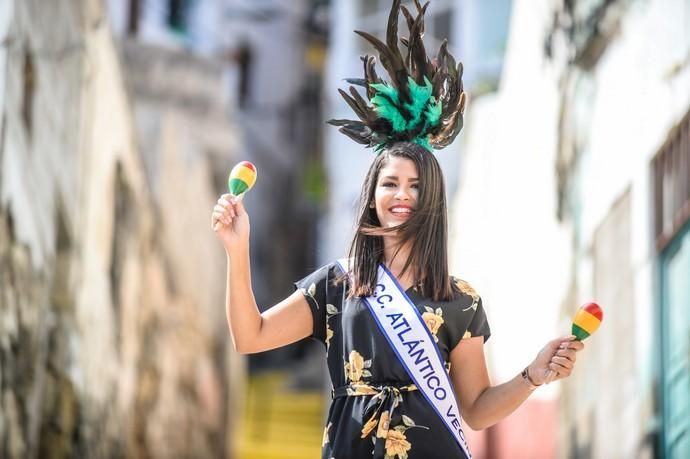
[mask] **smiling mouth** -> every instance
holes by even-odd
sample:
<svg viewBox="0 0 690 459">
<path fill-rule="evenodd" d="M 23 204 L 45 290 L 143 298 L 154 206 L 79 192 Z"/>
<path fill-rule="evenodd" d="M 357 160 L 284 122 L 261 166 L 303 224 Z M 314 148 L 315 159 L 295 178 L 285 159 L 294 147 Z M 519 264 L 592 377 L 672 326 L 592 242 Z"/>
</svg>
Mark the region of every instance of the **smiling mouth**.
<svg viewBox="0 0 690 459">
<path fill-rule="evenodd" d="M 413 212 L 414 211 L 410 208 L 406 208 L 396 207 L 389 209 L 390 213 L 397 217 L 408 218 Z"/>
</svg>

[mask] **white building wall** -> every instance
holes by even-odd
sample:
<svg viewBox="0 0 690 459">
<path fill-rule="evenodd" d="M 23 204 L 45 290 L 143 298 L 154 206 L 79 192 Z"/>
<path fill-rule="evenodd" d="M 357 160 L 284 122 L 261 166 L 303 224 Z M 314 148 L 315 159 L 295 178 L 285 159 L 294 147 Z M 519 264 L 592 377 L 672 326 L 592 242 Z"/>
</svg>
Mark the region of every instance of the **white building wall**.
<svg viewBox="0 0 690 459">
<path fill-rule="evenodd" d="M 584 147 L 578 172 L 580 248 L 578 268 L 579 298 L 591 297 L 596 291 L 594 285 L 600 280 L 593 276 L 591 253 L 597 232 L 619 199 L 630 189 L 630 268 L 634 276 L 630 286 L 634 291 L 633 304 L 628 305 L 634 317 L 633 328 L 629 334 L 614 333 L 619 322 L 624 320 L 625 308 L 608 315 L 600 331 L 588 344 L 594 359 L 599 361 L 599 374 L 580 374 L 567 388 L 568 398 L 575 400 L 584 398 L 583 387 L 605 386 L 601 397 L 617 396 L 626 407 L 622 412 L 614 409 L 615 404 L 603 404 L 595 397 L 589 396 L 587 409 L 580 409 L 574 420 L 580 427 L 587 423 L 592 424 L 580 436 L 582 443 L 590 442 L 594 458 L 634 457 L 638 454 L 651 454 L 649 444 L 644 445 L 643 437 L 656 428 L 653 387 L 658 356 L 655 344 L 655 333 L 658 328 L 654 284 L 656 251 L 653 246 L 651 161 L 667 137 L 668 133 L 687 111 L 690 103 L 690 1 L 665 0 L 654 2 L 633 2 L 624 13 L 619 32 L 591 74 L 578 76 L 589 97 L 577 103 L 587 107 L 583 114 L 591 120 L 581 139 Z M 621 356 L 635 355 L 635 366 L 631 375 L 618 379 L 607 369 L 620 364 Z M 570 434 L 563 431 L 564 439 Z"/>
<path fill-rule="evenodd" d="M 654 249 L 652 244 L 650 160 L 690 105 L 690 1 L 628 2 L 618 32 L 594 69 L 586 75 L 569 68 L 572 86 L 562 86 L 564 70 L 544 58 L 543 44 L 553 8 L 551 1 L 515 1 L 510 35 L 500 92 L 469 103 L 459 190 L 454 207 L 454 271 L 471 282 L 483 296 L 494 335 L 488 344 L 496 383 L 511 377 L 529 361 L 547 338 L 568 333 L 571 315 L 579 304 L 593 298 L 597 281 L 592 251 L 595 235 L 621 197 L 630 191 L 630 259 L 635 318 L 631 333 L 623 337 L 613 334 L 615 315 L 607 315 L 600 331 L 587 342 L 574 376 L 561 387 L 570 406 L 584 402 L 585 408 L 562 414 L 560 457 L 567 457 L 572 426 L 579 426 L 579 441 L 591 444 L 593 458 L 635 457 L 642 448 L 643 436 L 655 427 L 652 386 L 655 361 Z M 562 225 L 556 219 L 555 165 L 560 109 L 570 112 L 578 127 L 576 142 L 582 146 L 574 191 L 576 213 Z M 615 362 L 617 353 L 635 353 L 634 373 L 624 381 L 614 379 L 599 362 Z M 619 396 L 627 408 L 622 412 L 609 412 L 611 404 L 601 404 L 596 389 L 606 385 L 608 396 Z M 538 390 L 533 397 L 556 397 L 559 391 L 556 387 Z M 575 96 L 571 106 L 561 107 L 561 94 Z M 574 292 L 569 291 L 572 275 L 576 280 Z M 572 251 L 575 241 L 580 252 Z M 597 369 L 587 375 L 585 368 Z"/>
<path fill-rule="evenodd" d="M 687 112 L 690 102 L 690 1 L 665 0 L 656 2 L 638 2 L 633 4 L 622 25 L 620 35 L 600 61 L 590 83 L 595 89 L 595 97 L 588 102 L 592 119 L 581 172 L 582 212 L 582 247 L 590 246 L 595 231 L 616 199 L 631 185 L 633 194 L 632 263 L 636 268 L 636 282 L 640 312 L 648 320 L 641 320 L 636 335 L 635 345 L 638 353 L 651 348 L 651 330 L 648 325 L 652 323 L 653 297 L 651 289 L 652 267 L 655 255 L 651 230 L 650 198 L 652 194 L 650 176 L 650 162 L 665 140 L 669 131 Z M 651 362 L 646 358 L 641 364 L 641 375 L 650 376 Z"/>
<path fill-rule="evenodd" d="M 560 228 L 556 219 L 554 163 L 558 112 L 558 88 L 541 52 L 541 20 L 548 9 L 548 1 L 515 2 L 501 87 L 497 94 L 470 101 L 465 134 L 465 145 L 461 167 L 460 185 L 453 208 L 453 270 L 473 284 L 483 298 L 493 332 L 489 345 L 495 382 L 502 382 L 512 377 L 529 363 L 546 341 L 569 331 L 557 329 L 556 320 L 569 262 L 567 232 Z M 538 391 L 535 396 L 553 396 L 553 388 Z"/>
</svg>

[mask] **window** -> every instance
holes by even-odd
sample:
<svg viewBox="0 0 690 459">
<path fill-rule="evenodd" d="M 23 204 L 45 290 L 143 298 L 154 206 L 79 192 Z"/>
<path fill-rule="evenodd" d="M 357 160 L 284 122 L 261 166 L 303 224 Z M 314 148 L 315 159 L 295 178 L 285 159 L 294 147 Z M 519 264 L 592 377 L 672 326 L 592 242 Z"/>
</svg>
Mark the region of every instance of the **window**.
<svg viewBox="0 0 690 459">
<path fill-rule="evenodd" d="M 674 128 L 660 151 L 653 160 L 652 164 L 654 180 L 654 232 L 657 251 L 662 251 L 684 224 L 690 220 L 690 112 L 688 112 L 678 126 Z"/>
<path fill-rule="evenodd" d="M 168 0 L 168 6 L 167 23 L 170 28 L 179 33 L 184 34 L 188 31 L 190 11 L 190 2 L 187 0 Z"/>
<path fill-rule="evenodd" d="M 686 225 L 685 229 L 681 231 L 667 247 L 662 254 L 660 262 L 661 294 L 662 388 L 663 442 L 666 458 L 690 458 L 690 292 L 687 287 L 690 276 L 690 226 Z"/>
<path fill-rule="evenodd" d="M 666 457 L 673 458 L 690 457 L 690 293 L 687 287 L 690 276 L 690 111 L 671 132 L 665 144 L 653 160 L 654 231 L 655 241 L 659 256 L 661 314 L 662 390 L 663 445 Z"/>
</svg>

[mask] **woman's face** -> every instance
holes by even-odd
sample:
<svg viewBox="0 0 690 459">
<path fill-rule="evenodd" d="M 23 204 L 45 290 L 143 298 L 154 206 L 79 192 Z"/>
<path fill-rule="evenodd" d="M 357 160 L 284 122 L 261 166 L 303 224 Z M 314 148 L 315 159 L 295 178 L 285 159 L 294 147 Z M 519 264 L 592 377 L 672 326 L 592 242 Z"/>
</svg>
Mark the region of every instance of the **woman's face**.
<svg viewBox="0 0 690 459">
<path fill-rule="evenodd" d="M 391 155 L 379 173 L 374 196 L 374 202 L 369 205 L 375 208 L 381 227 L 386 228 L 398 226 L 403 223 L 411 217 L 416 208 L 418 196 L 418 174 L 415 164 L 412 160 Z"/>
</svg>

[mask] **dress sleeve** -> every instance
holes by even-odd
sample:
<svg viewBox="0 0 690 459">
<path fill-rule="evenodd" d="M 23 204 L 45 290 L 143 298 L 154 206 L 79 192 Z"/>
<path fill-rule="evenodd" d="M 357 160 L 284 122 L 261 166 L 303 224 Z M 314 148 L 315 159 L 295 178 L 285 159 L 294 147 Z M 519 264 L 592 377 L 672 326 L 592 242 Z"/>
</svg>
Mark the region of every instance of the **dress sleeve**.
<svg viewBox="0 0 690 459">
<path fill-rule="evenodd" d="M 460 279 L 454 278 L 455 284 L 458 288 L 460 292 L 457 302 L 451 310 L 453 311 L 452 324 L 448 330 L 450 337 L 450 349 L 454 349 L 461 340 L 477 336 L 483 336 L 485 342 L 488 340 L 491 334 L 489 325 L 480 295 L 466 282 Z"/>
<path fill-rule="evenodd" d="M 313 329 L 311 337 L 325 343 L 326 331 L 326 309 L 328 288 L 331 278 L 333 264 L 329 264 L 322 267 L 300 280 L 294 283 L 295 288 L 302 292 L 309 305 L 313 319 Z"/>
<path fill-rule="evenodd" d="M 476 309 L 464 335 L 462 339 L 478 336 L 484 336 L 484 343 L 488 340 L 491 334 L 487 317 L 483 305 L 481 297 L 479 297 L 477 303 Z"/>
</svg>

